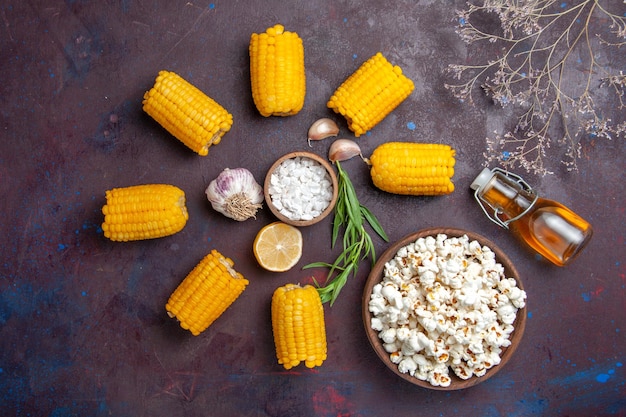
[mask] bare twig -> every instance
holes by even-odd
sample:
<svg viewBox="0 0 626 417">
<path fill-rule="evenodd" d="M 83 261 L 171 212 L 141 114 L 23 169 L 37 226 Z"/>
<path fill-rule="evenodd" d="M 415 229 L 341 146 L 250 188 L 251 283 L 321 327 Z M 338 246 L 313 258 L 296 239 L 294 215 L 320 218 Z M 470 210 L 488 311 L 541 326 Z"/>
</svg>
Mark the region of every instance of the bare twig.
<svg viewBox="0 0 626 417">
<path fill-rule="evenodd" d="M 580 140 L 585 137 L 612 139 L 626 136 L 625 122 L 612 122 L 611 111 L 601 110 L 595 101 L 617 100 L 613 110 L 621 115 L 626 107 L 626 75 L 621 71 L 615 74 L 607 54 L 626 46 L 626 0 L 622 7 L 610 0 L 583 0 L 574 5 L 554 0 L 477 0 L 467 3 L 466 10 L 457 11 L 458 22 L 456 31 L 463 41 L 470 45 L 483 42 L 494 43 L 502 53 L 484 63 L 450 64 L 447 69 L 455 81 L 445 85 L 457 98 L 474 105 L 473 95 L 482 90 L 499 106 L 515 106 L 521 110 L 514 128 L 487 140 L 486 163 L 495 162 L 510 168 L 520 166 L 531 172 L 542 174 L 551 173 L 545 161 L 549 149 L 553 144 L 564 150 L 560 158 L 568 170 L 577 170 L 577 161 L 580 157 Z M 489 29 L 490 25 L 485 20 L 497 16 L 497 27 Z M 608 90 L 609 96 L 596 93 L 602 89 Z M 604 33 L 595 34 L 596 29 Z"/>
</svg>

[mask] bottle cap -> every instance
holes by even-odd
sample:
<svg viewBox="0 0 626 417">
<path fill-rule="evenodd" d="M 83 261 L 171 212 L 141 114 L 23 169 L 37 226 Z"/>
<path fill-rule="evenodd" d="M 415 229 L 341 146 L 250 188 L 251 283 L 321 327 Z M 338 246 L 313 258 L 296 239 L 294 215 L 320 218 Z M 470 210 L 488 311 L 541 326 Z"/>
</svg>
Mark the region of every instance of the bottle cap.
<svg viewBox="0 0 626 417">
<path fill-rule="evenodd" d="M 484 168 L 471 184 L 470 187 L 472 190 L 476 191 L 485 186 L 486 183 L 492 178 L 493 174 L 493 172 L 488 168 Z"/>
</svg>

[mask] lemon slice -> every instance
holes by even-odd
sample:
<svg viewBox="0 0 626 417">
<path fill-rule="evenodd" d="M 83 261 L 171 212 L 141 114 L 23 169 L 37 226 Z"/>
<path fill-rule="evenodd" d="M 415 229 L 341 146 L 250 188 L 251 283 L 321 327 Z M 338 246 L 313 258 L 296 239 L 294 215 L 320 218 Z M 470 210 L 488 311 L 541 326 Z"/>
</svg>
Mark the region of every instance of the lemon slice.
<svg viewBox="0 0 626 417">
<path fill-rule="evenodd" d="M 258 233 L 254 241 L 253 248 L 254 254 L 260 266 L 267 270 L 275 272 L 282 272 L 291 269 L 299 260 L 302 254 L 302 235 L 299 229 L 295 227 L 282 222 L 274 222 L 263 227 Z"/>
</svg>

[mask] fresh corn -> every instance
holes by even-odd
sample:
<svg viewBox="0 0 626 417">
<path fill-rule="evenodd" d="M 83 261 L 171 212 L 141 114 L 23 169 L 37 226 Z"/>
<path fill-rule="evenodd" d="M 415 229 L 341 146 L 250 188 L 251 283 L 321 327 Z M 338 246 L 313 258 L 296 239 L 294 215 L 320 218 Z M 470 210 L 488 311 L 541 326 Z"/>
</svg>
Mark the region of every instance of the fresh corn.
<svg viewBox="0 0 626 417">
<path fill-rule="evenodd" d="M 181 327 L 188 330 L 195 336 L 207 329 L 239 296 L 250 282 L 239 273 L 233 269 L 234 264 L 232 260 L 224 256 L 214 249 L 192 270 L 171 295 L 166 305 L 166 309 L 170 317 L 177 317 Z"/>
<path fill-rule="evenodd" d="M 271 311 L 272 325 L 278 363 L 283 365 L 285 369 L 290 369 L 304 362 L 306 367 L 311 368 L 322 365 L 327 356 L 326 334 L 323 308 L 318 291 L 311 285 L 300 286 L 295 284 L 286 284 L 275 291 L 272 298 Z"/>
<path fill-rule="evenodd" d="M 400 142 L 389 142 L 381 145 L 376 148 L 369 159 L 371 166 L 371 177 L 375 186 L 384 191 L 397 194 L 414 195 L 440 195 L 454 192 L 454 185 L 451 180 L 454 174 L 455 152 L 449 145 Z"/>
<path fill-rule="evenodd" d="M 251 82 L 253 100 L 260 114 L 265 117 L 274 116 L 288 116 L 297 114 L 303 108 L 306 89 L 303 42 L 296 32 L 284 31 L 284 26 L 278 24 L 267 29 L 264 33 L 251 35 L 249 47 Z"/>
<path fill-rule="evenodd" d="M 358 137 L 373 128 L 410 95 L 414 88 L 413 82 L 402 73 L 402 69 L 398 66 L 394 66 L 386 60 L 382 53 L 378 52 L 364 63 L 349 77 L 345 80 L 333 94 L 327 104 L 329 108 L 345 117 L 349 128 Z"/>
<path fill-rule="evenodd" d="M 175 186 L 164 184 L 146 184 L 114 189 L 105 191 L 106 203 L 103 207 L 104 221 L 102 227 L 105 237 L 115 241 L 129 241 L 156 238 L 172 235 L 183 229 L 188 219 L 188 214 L 185 204 L 185 195 L 183 191 Z"/>
<path fill-rule="evenodd" d="M 225 133 L 229 131 L 233 122 L 232 115 L 220 105 L 197 88 L 175 73 L 167 71 L 160 71 L 152 88 L 144 94 L 143 110 L 153 118 L 171 134 L 192 150 L 202 156 L 206 156 L 211 145 L 218 144 Z"/>
</svg>

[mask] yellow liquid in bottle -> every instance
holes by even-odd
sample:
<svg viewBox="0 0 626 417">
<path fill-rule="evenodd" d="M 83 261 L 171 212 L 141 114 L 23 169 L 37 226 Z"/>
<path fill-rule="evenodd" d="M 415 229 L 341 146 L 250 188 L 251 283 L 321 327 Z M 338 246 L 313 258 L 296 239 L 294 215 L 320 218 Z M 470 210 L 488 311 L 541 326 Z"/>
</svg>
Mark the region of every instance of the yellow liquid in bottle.
<svg viewBox="0 0 626 417">
<path fill-rule="evenodd" d="M 535 199 L 535 195 L 528 190 L 522 188 L 520 184 L 501 174 L 495 174 L 487 179 L 483 178 L 480 182 L 485 181 L 478 189 L 478 197 L 497 211 L 499 220 L 507 224 L 510 230 L 546 259 L 559 266 L 563 266 L 575 258 L 591 238 L 593 231 L 589 223 L 566 207 L 555 201 L 539 198 Z"/>
<path fill-rule="evenodd" d="M 527 242 L 529 246 L 550 261 L 559 266 L 563 266 L 574 259 L 591 238 L 593 232 L 589 223 L 564 206 L 556 202 L 539 198 L 529 212 L 521 218 L 509 224 L 511 230 Z"/>
</svg>

